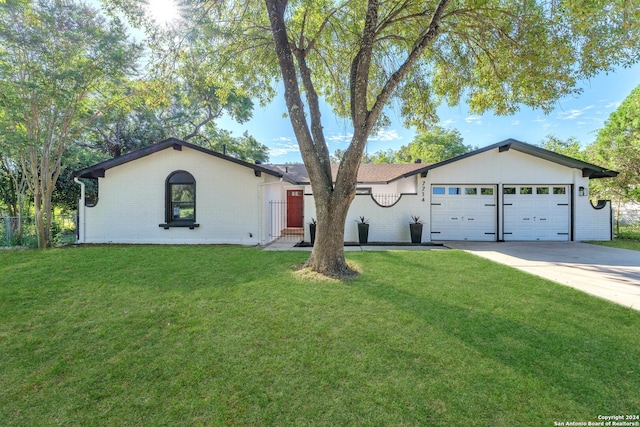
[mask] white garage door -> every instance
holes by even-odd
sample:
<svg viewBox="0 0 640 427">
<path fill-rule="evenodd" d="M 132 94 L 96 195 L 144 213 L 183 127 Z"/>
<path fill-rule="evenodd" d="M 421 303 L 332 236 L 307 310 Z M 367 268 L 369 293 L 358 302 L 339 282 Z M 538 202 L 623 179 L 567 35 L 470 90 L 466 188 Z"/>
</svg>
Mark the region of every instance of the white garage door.
<svg viewBox="0 0 640 427">
<path fill-rule="evenodd" d="M 570 219 L 570 191 L 568 185 L 504 185 L 503 190 L 504 218 L 504 240 L 512 240 L 529 241 L 533 240 L 554 241 L 569 241 Z"/>
<path fill-rule="evenodd" d="M 480 186 L 466 185 L 432 185 L 431 192 L 431 240 L 459 240 L 482 241 L 496 241 L 496 187 L 491 185 Z"/>
</svg>

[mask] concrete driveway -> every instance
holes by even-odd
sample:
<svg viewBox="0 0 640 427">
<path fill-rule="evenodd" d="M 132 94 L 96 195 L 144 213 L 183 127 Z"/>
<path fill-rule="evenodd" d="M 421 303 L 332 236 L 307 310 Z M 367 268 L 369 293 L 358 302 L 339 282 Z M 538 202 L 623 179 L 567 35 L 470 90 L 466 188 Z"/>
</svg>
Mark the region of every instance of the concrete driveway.
<svg viewBox="0 0 640 427">
<path fill-rule="evenodd" d="M 575 242 L 445 242 L 445 246 L 454 249 L 461 249 L 481 257 L 489 259 L 588 293 L 640 311 L 640 251 L 627 250 Z"/>
</svg>

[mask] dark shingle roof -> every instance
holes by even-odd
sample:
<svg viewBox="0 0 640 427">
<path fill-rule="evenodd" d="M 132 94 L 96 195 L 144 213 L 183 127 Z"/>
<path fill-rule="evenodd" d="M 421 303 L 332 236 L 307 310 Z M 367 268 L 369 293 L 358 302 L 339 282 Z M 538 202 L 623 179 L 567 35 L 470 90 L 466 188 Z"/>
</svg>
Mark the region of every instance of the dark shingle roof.
<svg viewBox="0 0 640 427">
<path fill-rule="evenodd" d="M 179 150 L 183 147 L 187 147 L 204 153 L 219 158 L 241 165 L 259 172 L 264 172 L 278 177 L 282 177 L 282 175 L 271 169 L 263 167 L 263 165 L 246 162 L 224 154 L 220 153 L 174 138 L 170 138 L 160 142 L 102 162 L 87 168 L 74 172 L 72 176 L 82 178 L 92 178 L 103 177 L 106 170 L 169 148 Z"/>
</svg>

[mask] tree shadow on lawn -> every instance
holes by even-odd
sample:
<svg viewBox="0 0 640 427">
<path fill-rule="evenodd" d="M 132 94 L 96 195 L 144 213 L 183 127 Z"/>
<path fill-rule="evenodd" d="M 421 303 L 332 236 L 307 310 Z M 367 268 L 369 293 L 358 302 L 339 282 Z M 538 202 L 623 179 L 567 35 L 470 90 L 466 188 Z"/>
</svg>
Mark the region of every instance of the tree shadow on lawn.
<svg viewBox="0 0 640 427">
<path fill-rule="evenodd" d="M 640 317 L 637 312 L 613 304 L 520 272 L 513 273 L 520 279 L 508 284 L 508 288 L 498 283 L 482 283 L 490 276 L 490 272 L 474 275 L 475 267 L 490 262 L 469 256 L 472 266 L 467 280 L 440 288 L 429 282 L 429 268 L 416 257 L 414 262 L 406 256 L 387 252 L 375 254 L 379 265 L 390 264 L 385 271 L 401 268 L 426 273 L 409 283 L 373 271 L 365 272 L 368 277 L 353 283 L 371 296 L 394 306 L 444 333 L 502 366 L 515 370 L 525 377 L 538 379 L 551 394 L 581 407 L 585 418 L 596 419 L 597 415 L 610 411 L 634 413 L 640 405 L 637 391 L 640 387 L 637 365 L 640 356 L 635 325 L 640 325 Z M 499 272 L 509 267 L 497 265 L 498 281 Z M 620 328 L 606 327 L 617 322 Z"/>
</svg>

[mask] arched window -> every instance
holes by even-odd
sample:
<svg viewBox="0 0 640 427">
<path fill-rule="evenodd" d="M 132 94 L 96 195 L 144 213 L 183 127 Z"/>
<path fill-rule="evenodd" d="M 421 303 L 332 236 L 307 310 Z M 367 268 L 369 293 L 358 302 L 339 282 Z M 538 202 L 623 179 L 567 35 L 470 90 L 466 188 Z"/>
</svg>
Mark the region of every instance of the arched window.
<svg viewBox="0 0 640 427">
<path fill-rule="evenodd" d="M 196 213 L 196 182 L 193 176 L 189 172 L 183 171 L 175 171 L 168 176 L 166 181 L 165 200 L 165 226 L 187 226 L 191 228 L 195 227 Z"/>
</svg>

